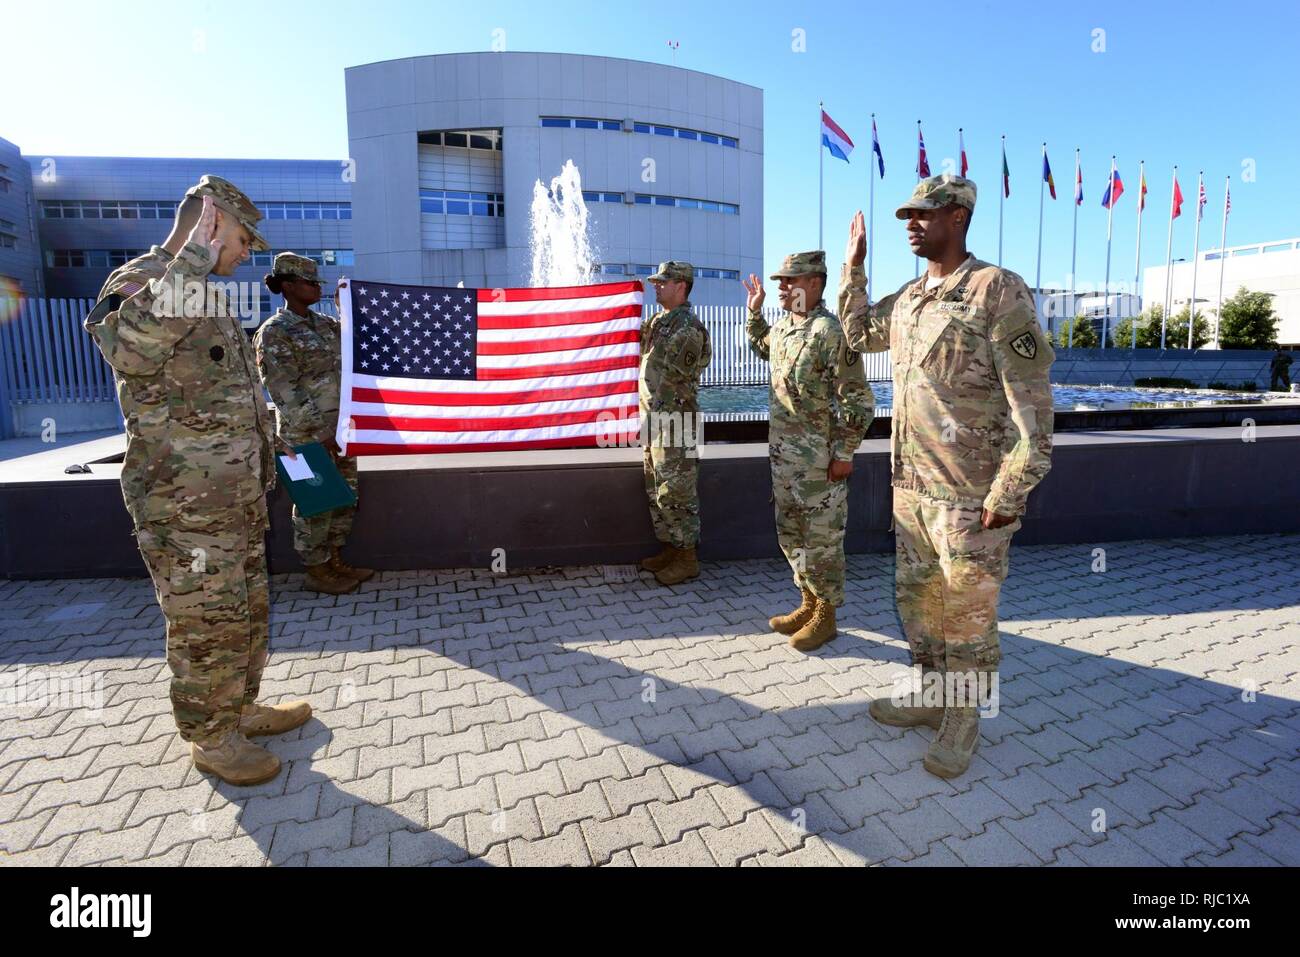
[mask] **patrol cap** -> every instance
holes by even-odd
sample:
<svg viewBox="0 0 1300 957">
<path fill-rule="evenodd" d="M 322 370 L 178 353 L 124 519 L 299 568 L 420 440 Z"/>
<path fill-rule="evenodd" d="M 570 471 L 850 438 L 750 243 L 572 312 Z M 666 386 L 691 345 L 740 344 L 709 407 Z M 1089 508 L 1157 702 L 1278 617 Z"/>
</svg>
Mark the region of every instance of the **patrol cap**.
<svg viewBox="0 0 1300 957">
<path fill-rule="evenodd" d="M 198 183 L 186 192 L 186 198 L 195 197 L 211 196 L 215 205 L 236 218 L 252 235 L 252 248 L 257 251 L 265 251 L 271 248 L 255 226 L 263 217 L 261 212 L 244 193 L 226 179 L 208 173 L 202 177 Z"/>
<path fill-rule="evenodd" d="M 660 264 L 657 272 L 647 277 L 647 281 L 654 282 L 670 281 L 679 280 L 693 283 L 694 268 L 690 263 L 682 261 L 665 261 Z"/>
<path fill-rule="evenodd" d="M 817 250 L 790 254 L 785 257 L 779 270 L 771 275 L 771 279 L 792 278 L 807 275 L 820 275 L 826 278 L 827 272 L 824 250 Z"/>
<path fill-rule="evenodd" d="M 946 173 L 926 178 L 917 183 L 909 200 L 896 209 L 896 219 L 907 219 L 910 210 L 939 209 L 951 204 L 959 205 L 973 212 L 977 192 L 976 185 L 972 180 L 953 174 Z"/>
<path fill-rule="evenodd" d="M 323 284 L 323 280 L 319 277 L 319 268 L 317 263 L 311 259 L 292 252 L 280 252 L 273 259 L 273 275 L 283 278 L 297 278 Z"/>
</svg>

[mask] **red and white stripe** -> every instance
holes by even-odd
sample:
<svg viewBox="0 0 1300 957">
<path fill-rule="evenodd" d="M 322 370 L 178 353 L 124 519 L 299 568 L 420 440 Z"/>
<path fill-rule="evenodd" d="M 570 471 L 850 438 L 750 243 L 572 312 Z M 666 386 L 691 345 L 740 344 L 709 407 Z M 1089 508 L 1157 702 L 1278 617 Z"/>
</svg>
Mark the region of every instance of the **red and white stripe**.
<svg viewBox="0 0 1300 957">
<path fill-rule="evenodd" d="M 638 433 L 638 384 L 643 293 L 639 281 L 575 287 L 478 289 L 477 380 L 436 380 L 359 374 L 352 371 L 350 297 L 343 294 L 343 378 L 338 439 L 351 455 L 409 454 L 624 445 Z"/>
</svg>

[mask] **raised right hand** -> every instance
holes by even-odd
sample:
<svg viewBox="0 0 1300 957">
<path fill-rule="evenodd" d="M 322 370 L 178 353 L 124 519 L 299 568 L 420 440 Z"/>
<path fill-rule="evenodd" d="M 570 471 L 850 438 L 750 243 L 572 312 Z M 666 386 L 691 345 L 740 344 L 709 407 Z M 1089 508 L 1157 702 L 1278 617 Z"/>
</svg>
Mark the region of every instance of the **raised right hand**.
<svg viewBox="0 0 1300 957">
<path fill-rule="evenodd" d="M 858 211 L 852 219 L 845 254 L 845 261 L 852 266 L 861 266 L 866 260 L 866 233 L 865 220 L 862 212 Z"/>
<path fill-rule="evenodd" d="M 205 195 L 200 215 L 188 237 L 188 241 L 207 248 L 211 254 L 214 262 L 218 259 L 223 245 L 222 241 L 216 238 L 217 224 L 217 210 L 210 195 Z"/>
<path fill-rule="evenodd" d="M 747 301 L 747 308 L 751 311 L 761 310 L 765 299 L 765 291 L 758 276 L 751 273 L 748 278 L 741 280 L 748 294 Z"/>
</svg>

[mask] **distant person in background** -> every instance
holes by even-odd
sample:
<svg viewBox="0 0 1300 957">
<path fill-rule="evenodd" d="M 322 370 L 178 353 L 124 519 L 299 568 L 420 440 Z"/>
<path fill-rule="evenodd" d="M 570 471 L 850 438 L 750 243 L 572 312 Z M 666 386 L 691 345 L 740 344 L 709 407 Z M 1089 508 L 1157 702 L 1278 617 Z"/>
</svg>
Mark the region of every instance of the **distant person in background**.
<svg viewBox="0 0 1300 957">
<path fill-rule="evenodd" d="M 312 710 L 305 700 L 270 706 L 257 703 L 269 638 L 269 591 L 265 553 L 266 493 L 276 480 L 273 459 L 274 433 L 256 373 L 252 351 L 238 315 L 215 295 L 208 276 L 226 277 L 266 243 L 256 228 L 262 214 L 243 192 L 225 179 L 204 175 L 179 204 L 171 234 L 165 242 L 111 273 L 84 324 L 113 371 L 128 437 L 120 484 L 166 624 L 166 659 L 172 674 L 170 694 L 175 722 L 197 768 L 234 785 L 252 785 L 274 778 L 282 765 L 275 754 L 247 740 L 249 736 L 283 733 L 307 722 Z M 192 304 L 190 287 L 204 295 Z"/>
<path fill-rule="evenodd" d="M 344 456 L 336 440 L 341 382 L 341 334 L 339 321 L 310 308 L 321 300 L 321 281 L 315 260 L 289 252 L 276 254 L 272 271 L 263 279 L 270 292 L 284 296 L 284 305 L 260 327 L 254 339 L 259 373 L 275 405 L 278 434 L 285 443 L 294 447 L 319 441 L 330 453 L 339 470 L 355 494 L 358 484 L 356 457 Z M 325 594 L 349 593 L 374 575 L 373 569 L 350 566 L 340 555 L 352 527 L 356 506 L 304 517 L 295 504 L 292 515 L 295 549 L 306 568 L 306 587 Z"/>
<path fill-rule="evenodd" d="M 1270 384 L 1270 391 L 1289 391 L 1291 387 L 1289 369 L 1293 361 L 1292 357 L 1279 347 L 1271 361 L 1270 366 L 1271 377 Z"/>
<path fill-rule="evenodd" d="M 677 585 L 700 575 L 696 549 L 700 535 L 697 445 L 700 431 L 699 382 L 712 356 L 708 331 L 694 314 L 689 299 L 693 284 L 693 266 L 687 262 L 667 261 L 647 280 L 654 288 L 660 311 L 644 322 L 640 335 L 639 410 L 643 448 L 643 469 L 646 493 L 655 534 L 662 545 L 660 553 L 642 560 L 641 567 L 653 573 L 660 585 Z"/>
</svg>

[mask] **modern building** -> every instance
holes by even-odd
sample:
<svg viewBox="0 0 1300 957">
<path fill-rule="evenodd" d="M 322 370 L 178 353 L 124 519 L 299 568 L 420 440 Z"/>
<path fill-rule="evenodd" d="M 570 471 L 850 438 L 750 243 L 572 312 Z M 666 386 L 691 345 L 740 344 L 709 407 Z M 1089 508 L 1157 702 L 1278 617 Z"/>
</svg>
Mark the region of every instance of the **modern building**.
<svg viewBox="0 0 1300 957">
<path fill-rule="evenodd" d="M 1104 318 L 1111 334 L 1116 325 L 1124 319 L 1139 314 L 1143 305 L 1139 297 L 1127 292 L 1113 293 L 1106 295 L 1100 292 L 1073 292 L 1061 289 L 1044 288 L 1033 290 L 1040 322 L 1046 331 L 1054 337 L 1070 319 L 1076 316 L 1089 318 L 1100 337 Z"/>
<path fill-rule="evenodd" d="M 11 293 L 39 297 L 45 295 L 41 266 L 41 251 L 35 223 L 35 209 L 32 193 L 32 177 L 28 166 L 16 145 L 0 137 L 0 295 Z"/>
<path fill-rule="evenodd" d="M 94 298 L 109 271 L 166 239 L 171 228 L 177 202 L 205 174 L 219 175 L 241 187 L 266 215 L 260 228 L 273 250 L 256 254 L 229 279 L 242 283 L 249 308 L 243 311 L 246 325 L 254 326 L 273 311 L 270 295 L 261 283 L 276 251 L 291 250 L 310 256 L 322 265 L 324 278 L 332 280 L 353 268 L 352 213 L 348 163 L 339 161 L 120 158 L 59 156 L 45 157 L 27 156 L 35 201 L 35 213 L 44 260 L 46 295 L 52 298 Z M 250 315 L 257 293 L 256 315 Z"/>
<path fill-rule="evenodd" d="M 1278 342 L 1288 349 L 1300 349 L 1300 239 L 1286 239 L 1261 243 L 1200 251 L 1196 266 L 1196 308 L 1213 323 L 1217 308 L 1221 274 L 1224 299 L 1230 298 L 1241 288 L 1273 294 L 1273 308 L 1279 317 Z M 1179 261 L 1172 264 L 1172 311 L 1176 313 L 1187 306 L 1192 296 L 1192 261 Z M 1161 265 L 1144 269 L 1144 285 L 1149 302 L 1161 302 L 1171 272 Z"/>
<path fill-rule="evenodd" d="M 763 94 L 759 88 L 672 66 L 605 57 L 539 53 L 489 52 L 416 57 L 358 66 L 345 70 L 350 154 L 357 174 L 352 192 L 357 276 L 404 282 L 488 287 L 529 285 L 532 268 L 530 207 L 536 182 L 550 183 L 569 159 L 578 167 L 589 213 L 590 235 L 604 277 L 648 275 L 663 259 L 690 260 L 697 269 L 692 301 L 698 304 L 735 304 L 739 276 L 762 269 Z"/>
</svg>

